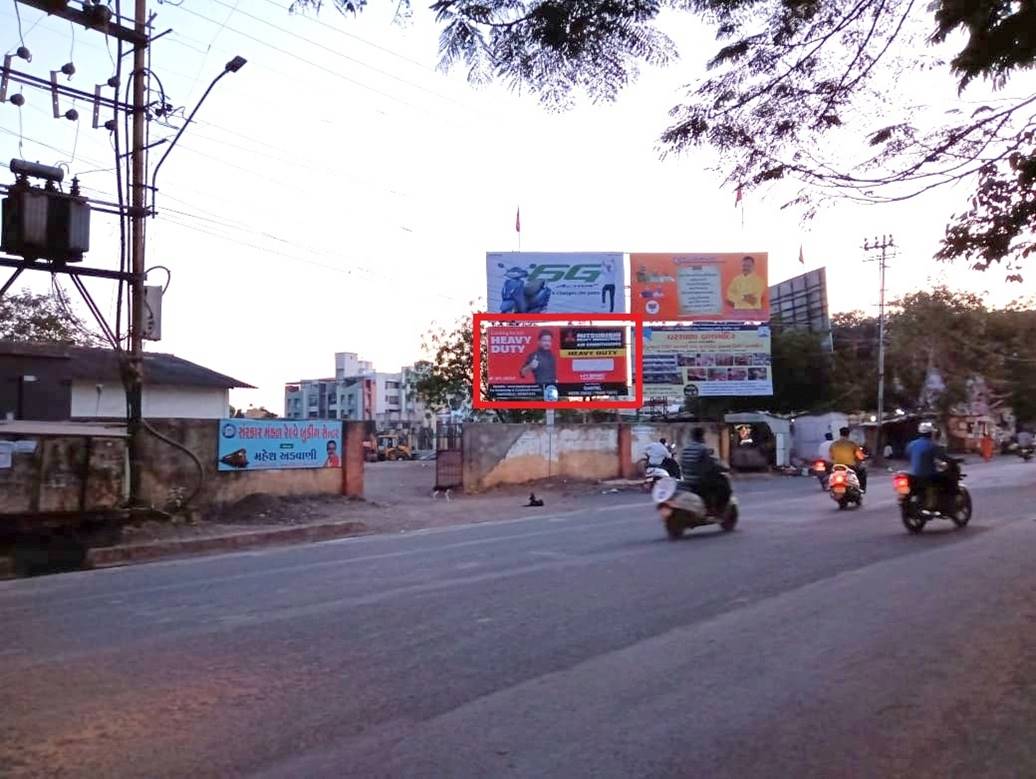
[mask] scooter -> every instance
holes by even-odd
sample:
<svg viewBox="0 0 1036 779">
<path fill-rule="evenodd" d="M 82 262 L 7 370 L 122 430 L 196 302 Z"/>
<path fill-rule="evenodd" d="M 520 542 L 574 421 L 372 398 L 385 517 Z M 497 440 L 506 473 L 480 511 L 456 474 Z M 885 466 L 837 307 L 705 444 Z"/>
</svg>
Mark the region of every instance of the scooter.
<svg viewBox="0 0 1036 779">
<path fill-rule="evenodd" d="M 724 507 L 707 507 L 703 499 L 682 482 L 669 477 L 658 480 L 652 491 L 652 498 L 660 515 L 668 538 L 672 541 L 680 539 L 687 530 L 708 525 L 719 525 L 723 531 L 729 532 L 735 529 L 739 518 L 739 506 L 737 498 L 732 494 Z M 721 478 L 729 480 L 727 474 L 721 474 Z"/>
<path fill-rule="evenodd" d="M 965 528 L 972 517 L 972 500 L 969 491 L 962 481 L 966 476 L 960 468 L 962 461 L 955 458 L 945 458 L 936 465 L 942 476 L 942 485 L 929 484 L 924 490 L 917 489 L 911 476 L 904 472 L 897 472 L 893 478 L 893 485 L 899 501 L 902 522 L 908 531 L 916 534 L 922 532 L 929 521 L 939 519 L 952 521 L 958 528 Z"/>
<path fill-rule="evenodd" d="M 858 476 L 854 470 L 844 465 L 834 464 L 829 479 L 829 486 L 830 496 L 838 505 L 839 510 L 846 510 L 851 504 L 859 508 L 862 504 L 863 495 Z"/>
<path fill-rule="evenodd" d="M 667 470 L 660 465 L 650 465 L 645 457 L 643 461 L 644 477 L 642 484 L 642 488 L 644 492 L 651 492 L 654 487 L 661 479 L 672 478 Z"/>
</svg>

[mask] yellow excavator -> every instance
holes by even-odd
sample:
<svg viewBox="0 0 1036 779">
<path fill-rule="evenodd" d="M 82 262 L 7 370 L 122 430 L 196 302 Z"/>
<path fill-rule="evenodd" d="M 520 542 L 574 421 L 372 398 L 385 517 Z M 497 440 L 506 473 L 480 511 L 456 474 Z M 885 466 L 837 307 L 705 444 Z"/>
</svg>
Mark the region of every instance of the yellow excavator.
<svg viewBox="0 0 1036 779">
<path fill-rule="evenodd" d="M 394 433 L 379 433 L 377 437 L 377 460 L 384 460 L 392 461 L 401 460 L 409 460 L 413 459 L 413 454 L 412 449 L 406 436 Z"/>
</svg>

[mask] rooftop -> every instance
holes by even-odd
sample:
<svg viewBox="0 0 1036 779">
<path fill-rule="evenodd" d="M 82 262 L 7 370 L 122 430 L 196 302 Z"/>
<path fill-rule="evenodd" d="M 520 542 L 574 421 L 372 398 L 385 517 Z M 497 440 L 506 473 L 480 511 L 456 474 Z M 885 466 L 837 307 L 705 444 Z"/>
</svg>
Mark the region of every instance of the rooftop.
<svg viewBox="0 0 1036 779">
<path fill-rule="evenodd" d="M 122 381 L 118 357 L 114 350 L 103 348 L 78 347 L 43 343 L 26 343 L 0 340 L 0 362 L 6 358 L 43 361 L 52 361 L 51 366 L 69 380 L 110 381 Z M 144 352 L 144 385 L 186 386 L 224 388 L 254 388 L 248 384 L 173 355 L 164 353 Z"/>
</svg>

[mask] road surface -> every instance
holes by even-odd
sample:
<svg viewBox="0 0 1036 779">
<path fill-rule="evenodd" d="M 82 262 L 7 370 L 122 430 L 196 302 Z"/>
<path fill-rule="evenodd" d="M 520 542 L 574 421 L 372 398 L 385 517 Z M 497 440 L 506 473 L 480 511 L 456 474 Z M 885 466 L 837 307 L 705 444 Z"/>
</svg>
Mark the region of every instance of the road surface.
<svg viewBox="0 0 1036 779">
<path fill-rule="evenodd" d="M 916 538 L 901 528 L 887 477 L 875 473 L 865 510 L 839 513 L 811 479 L 757 480 L 742 486 L 743 518 L 737 533 L 698 530 L 681 542 L 667 542 L 651 508 L 638 495 L 597 496 L 587 510 L 552 516 L 549 505 L 529 519 L 0 583 L 0 765 L 5 776 L 258 777 L 735 777 L 1036 776 L 1036 466 L 1009 461 L 972 468 L 976 518 L 964 532 L 938 524 Z"/>
</svg>

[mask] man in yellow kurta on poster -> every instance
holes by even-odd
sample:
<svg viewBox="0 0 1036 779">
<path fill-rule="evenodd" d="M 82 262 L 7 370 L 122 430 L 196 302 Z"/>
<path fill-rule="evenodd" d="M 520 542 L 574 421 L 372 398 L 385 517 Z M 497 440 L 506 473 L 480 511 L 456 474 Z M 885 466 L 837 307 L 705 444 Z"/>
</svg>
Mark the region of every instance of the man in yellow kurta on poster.
<svg viewBox="0 0 1036 779">
<path fill-rule="evenodd" d="M 766 289 L 766 282 L 755 271 L 756 260 L 751 256 L 745 256 L 742 260 L 742 273 L 734 278 L 729 284 L 727 292 L 727 303 L 735 309 L 745 310 L 762 309 L 762 296 Z"/>
</svg>

